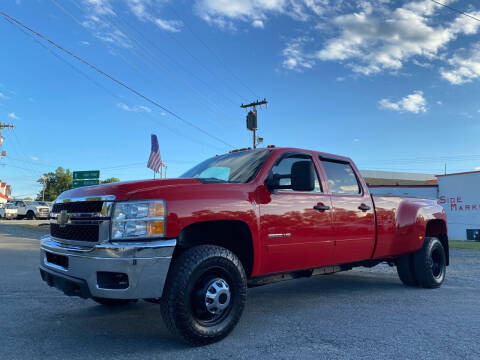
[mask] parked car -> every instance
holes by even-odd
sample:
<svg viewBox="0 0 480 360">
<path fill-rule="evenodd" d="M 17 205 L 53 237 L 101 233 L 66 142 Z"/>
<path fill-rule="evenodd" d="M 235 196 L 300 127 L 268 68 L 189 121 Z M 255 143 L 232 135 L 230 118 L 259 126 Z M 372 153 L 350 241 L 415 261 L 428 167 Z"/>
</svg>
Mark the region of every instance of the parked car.
<svg viewBox="0 0 480 360">
<path fill-rule="evenodd" d="M 35 201 L 16 200 L 9 201 L 16 207 L 18 212 L 17 217 L 20 219 L 25 218 L 30 220 L 37 219 L 49 219 L 50 215 L 50 210 L 48 206 L 42 205 Z"/>
<path fill-rule="evenodd" d="M 0 204 L 0 218 L 7 219 L 13 219 L 17 218 L 17 209 L 13 204 L 7 203 L 3 203 L 5 204 Z"/>
<path fill-rule="evenodd" d="M 432 288 L 440 287 L 444 280 L 449 259 L 446 216 L 443 208 L 433 200 L 371 195 L 355 164 L 347 157 L 293 148 L 266 148 L 233 152 L 211 158 L 194 167 L 179 178 L 117 183 L 73 189 L 61 194 L 52 209 L 57 223 L 51 223 L 50 234 L 42 239 L 40 269 L 42 280 L 68 294 L 88 298 L 107 306 L 127 304 L 138 299 L 160 302 L 162 315 L 168 328 L 191 344 L 201 345 L 220 340 L 230 333 L 240 318 L 246 302 L 248 286 L 258 286 L 278 281 L 339 272 L 362 266 L 371 267 L 383 262 L 396 267 L 400 279 L 405 285 Z"/>
</svg>

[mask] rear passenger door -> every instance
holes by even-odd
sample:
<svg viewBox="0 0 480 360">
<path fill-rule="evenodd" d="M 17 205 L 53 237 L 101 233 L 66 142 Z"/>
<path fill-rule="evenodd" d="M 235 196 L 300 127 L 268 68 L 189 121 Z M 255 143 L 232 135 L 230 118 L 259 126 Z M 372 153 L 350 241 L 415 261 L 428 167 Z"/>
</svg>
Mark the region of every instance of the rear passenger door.
<svg viewBox="0 0 480 360">
<path fill-rule="evenodd" d="M 368 192 L 364 190 L 354 170 L 349 162 L 345 161 L 320 157 L 320 160 L 327 178 L 328 185 L 331 196 L 333 209 L 333 223 L 335 234 L 335 246 L 334 255 L 335 263 L 339 264 L 363 260 L 371 258 L 375 244 L 375 219 L 373 203 Z"/>
</svg>

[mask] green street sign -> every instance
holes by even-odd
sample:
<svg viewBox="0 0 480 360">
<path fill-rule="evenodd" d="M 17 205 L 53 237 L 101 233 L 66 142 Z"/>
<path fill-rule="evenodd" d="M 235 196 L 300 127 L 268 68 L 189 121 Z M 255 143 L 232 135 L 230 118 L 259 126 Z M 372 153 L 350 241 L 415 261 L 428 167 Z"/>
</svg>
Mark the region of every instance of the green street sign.
<svg viewBox="0 0 480 360">
<path fill-rule="evenodd" d="M 89 179 L 85 180 L 73 180 L 73 188 L 76 188 L 85 186 L 98 185 L 99 183 L 99 179 Z"/>
<path fill-rule="evenodd" d="M 99 179 L 100 175 L 100 171 L 98 170 L 94 170 L 90 171 L 74 171 L 73 174 L 73 180 L 78 180 L 95 179 Z"/>
</svg>

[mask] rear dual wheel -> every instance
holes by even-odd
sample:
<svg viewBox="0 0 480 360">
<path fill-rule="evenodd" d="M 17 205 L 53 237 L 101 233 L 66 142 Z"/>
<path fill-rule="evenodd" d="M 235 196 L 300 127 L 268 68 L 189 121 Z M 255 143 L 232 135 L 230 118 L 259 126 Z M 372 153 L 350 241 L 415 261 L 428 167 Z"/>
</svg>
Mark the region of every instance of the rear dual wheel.
<svg viewBox="0 0 480 360">
<path fill-rule="evenodd" d="M 423 246 L 420 250 L 413 254 L 404 256 L 397 259 L 397 271 L 400 278 L 403 283 L 408 286 L 421 286 L 425 288 L 437 288 L 441 286 L 445 278 L 446 272 L 446 257 L 445 250 L 442 244 L 437 238 L 429 237 L 425 238 Z"/>
</svg>

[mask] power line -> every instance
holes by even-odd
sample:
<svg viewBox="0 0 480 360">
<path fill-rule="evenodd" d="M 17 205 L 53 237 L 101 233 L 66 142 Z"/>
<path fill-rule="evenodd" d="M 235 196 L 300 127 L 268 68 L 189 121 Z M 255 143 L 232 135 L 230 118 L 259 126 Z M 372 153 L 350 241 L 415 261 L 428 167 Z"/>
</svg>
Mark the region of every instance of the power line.
<svg viewBox="0 0 480 360">
<path fill-rule="evenodd" d="M 155 106 L 161 109 L 167 113 L 207 136 L 224 144 L 229 147 L 233 148 L 235 147 L 216 136 L 204 130 L 193 123 L 185 119 L 154 100 L 136 90 L 95 66 L 53 41 L 14 18 L 2 11 L 0 11 L 0 15 L 14 22 L 20 26 L 34 34 L 38 37 L 49 43 L 87 66 L 121 86 Z"/>
<path fill-rule="evenodd" d="M 175 74 L 165 66 L 161 61 L 156 60 L 161 58 L 147 47 L 143 45 L 133 36 L 127 34 L 127 31 L 119 25 L 119 23 L 110 18 L 110 22 L 105 22 L 123 34 L 127 35 L 128 39 L 133 41 L 146 56 L 146 58 L 143 57 L 131 48 L 128 49 L 130 52 L 141 60 L 155 72 L 162 76 L 163 74 L 158 71 L 158 67 L 164 68 L 169 73 L 175 77 Z M 116 14 L 116 19 L 120 21 L 138 34 L 175 65 L 190 76 L 196 79 L 208 88 L 214 91 L 219 95 L 223 97 L 233 104 L 236 103 L 222 92 L 211 88 L 213 87 L 200 78 L 193 72 L 189 70 L 178 62 L 171 56 L 146 37 L 137 29 L 121 18 L 119 14 Z M 203 92 L 195 87 L 188 81 L 182 77 L 178 78 L 187 85 L 192 90 L 204 100 L 200 104 L 208 105 L 208 109 L 217 110 L 228 116 L 231 116 L 221 108 L 216 102 L 212 102 Z M 52 0 L 53 3 L 69 16 L 74 19 L 75 22 L 89 31 L 95 37 L 97 37 L 92 31 L 61 6 L 54 0 Z M 74 5 L 84 13 L 84 10 L 75 0 L 71 0 Z M 225 125 L 211 119 L 209 117 L 208 120 L 217 125 Z M 152 64 L 148 63 L 149 59 Z"/>
<path fill-rule="evenodd" d="M 468 13 L 450 6 L 448 5 L 435 0 L 429 0 L 431 1 L 450 10 L 465 16 L 472 19 L 480 22 L 480 18 L 478 18 Z"/>
<path fill-rule="evenodd" d="M 189 26 L 187 21 L 178 13 L 173 5 L 169 3 L 167 3 L 176 16 L 181 19 L 186 26 L 190 33 L 208 50 L 225 69 L 234 78 L 243 86 L 249 91 L 250 91 L 255 98 L 259 98 L 258 97 L 255 92 L 245 83 L 232 71 L 230 69 L 213 50 L 194 30 Z"/>
</svg>

